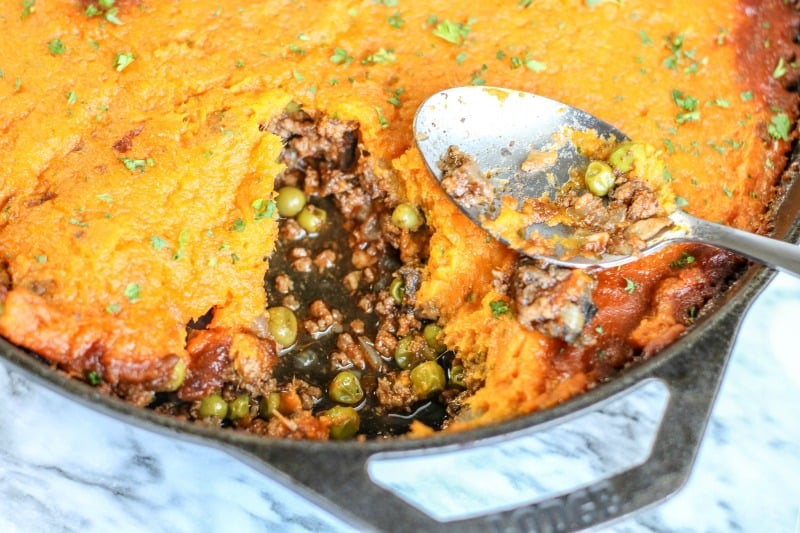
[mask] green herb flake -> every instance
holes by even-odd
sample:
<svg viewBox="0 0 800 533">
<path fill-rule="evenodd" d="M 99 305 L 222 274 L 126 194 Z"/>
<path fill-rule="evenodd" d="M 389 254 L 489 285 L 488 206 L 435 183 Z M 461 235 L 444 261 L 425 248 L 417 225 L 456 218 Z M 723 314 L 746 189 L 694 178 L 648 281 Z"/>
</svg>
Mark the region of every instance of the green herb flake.
<svg viewBox="0 0 800 533">
<path fill-rule="evenodd" d="M 481 86 L 486 84 L 486 80 L 482 76 L 488 68 L 486 64 L 483 64 L 480 69 L 471 73 L 470 85 L 477 86 Z"/>
<path fill-rule="evenodd" d="M 685 207 L 689 205 L 689 202 L 683 197 L 679 195 L 675 197 L 675 203 L 676 207 L 680 208 Z"/>
<path fill-rule="evenodd" d="M 396 11 L 394 14 L 387 17 L 387 21 L 389 25 L 395 28 L 399 29 L 405 24 L 405 20 L 401 16 L 400 12 Z"/>
<path fill-rule="evenodd" d="M 115 315 L 121 312 L 121 306 L 116 303 L 112 303 L 114 304 L 110 304 L 105 307 L 105 311 L 108 315 L 109 314 Z"/>
<path fill-rule="evenodd" d="M 84 221 L 73 217 L 68 219 L 68 223 L 79 227 L 88 227 L 88 223 Z"/>
<path fill-rule="evenodd" d="M 598 326 L 595 328 L 595 332 L 601 335 L 604 333 L 604 330 L 602 326 Z"/>
<path fill-rule="evenodd" d="M 740 97 L 741 101 L 745 102 L 754 100 L 753 99 L 753 95 L 752 91 L 747 90 L 749 91 L 744 91 L 740 93 Z"/>
<path fill-rule="evenodd" d="M 118 158 L 120 162 L 124 165 L 127 170 L 133 172 L 138 170 L 140 173 L 145 171 L 145 169 L 148 165 L 148 160 L 146 159 L 122 158 Z"/>
<path fill-rule="evenodd" d="M 50 54 L 55 55 L 60 55 L 65 54 L 66 48 L 62 41 L 58 38 L 55 38 L 48 42 L 48 47 Z"/>
<path fill-rule="evenodd" d="M 397 58 L 396 55 L 392 49 L 387 49 L 381 48 L 376 52 L 368 56 L 362 60 L 362 64 L 390 64 L 396 62 Z"/>
<path fill-rule="evenodd" d="M 189 236 L 189 231 L 185 228 L 181 230 L 178 239 L 177 248 L 175 253 L 173 256 L 173 260 L 179 260 L 183 257 L 185 250 L 185 245 L 187 244 Z"/>
<path fill-rule="evenodd" d="M 229 228 L 230 231 L 240 232 L 244 231 L 246 225 L 245 221 L 241 218 L 237 218 L 234 222 Z"/>
<path fill-rule="evenodd" d="M 462 41 L 467 38 L 471 30 L 471 26 L 476 20 L 471 18 L 464 24 L 451 21 L 446 19 L 438 23 L 432 32 L 434 36 L 444 40 L 453 44 L 461 44 Z"/>
<path fill-rule="evenodd" d="M 456 57 L 456 62 L 459 66 L 463 64 L 466 59 L 467 59 L 468 55 L 466 52 L 460 52 Z"/>
<path fill-rule="evenodd" d="M 531 58 L 527 53 L 524 60 L 524 66 L 529 70 L 533 72 L 540 72 L 545 71 L 547 67 L 546 63 Z"/>
<path fill-rule="evenodd" d="M 641 285 L 631 279 L 624 277 L 623 279 L 625 280 L 626 284 L 624 290 L 629 294 L 633 294 L 637 289 L 641 287 Z"/>
<path fill-rule="evenodd" d="M 35 259 L 37 263 L 43 264 L 47 262 L 47 255 L 43 254 L 40 254 L 35 256 Z"/>
<path fill-rule="evenodd" d="M 107 10 L 104 15 L 104 19 L 109 22 L 115 25 L 122 25 L 123 23 L 118 17 L 118 7 L 114 7 Z"/>
<path fill-rule="evenodd" d="M 113 198 L 110 194 L 104 193 L 100 194 L 96 194 L 96 198 L 104 202 L 111 203 L 115 200 Z"/>
<path fill-rule="evenodd" d="M 606 3 L 612 3 L 618 5 L 623 5 L 624 1 L 625 0 L 585 0 L 585 4 L 590 7 L 594 7 L 595 6 Z"/>
<path fill-rule="evenodd" d="M 70 105 L 74 105 L 77 101 L 77 96 L 75 92 L 74 91 L 70 91 L 65 94 L 65 95 L 67 99 L 67 104 Z"/>
<path fill-rule="evenodd" d="M 95 371 L 92 371 L 87 374 L 87 379 L 89 383 L 93 386 L 99 386 L 102 382 L 102 378 L 99 373 Z M 108 312 L 108 307 L 106 309 Z M 116 313 L 111 313 L 114 314 Z"/>
<path fill-rule="evenodd" d="M 695 257 L 686 252 L 683 252 L 678 260 L 670 262 L 670 266 L 673 268 L 683 268 L 695 262 Z"/>
<path fill-rule="evenodd" d="M 403 87 L 399 87 L 393 92 L 391 97 L 386 101 L 390 104 L 398 108 L 401 104 L 400 97 L 405 91 Z"/>
<path fill-rule="evenodd" d="M 354 59 L 345 49 L 339 47 L 335 48 L 333 53 L 330 57 L 331 62 L 337 65 L 342 65 L 346 66 L 352 63 Z"/>
<path fill-rule="evenodd" d="M 23 20 L 30 16 L 35 10 L 35 0 L 22 0 L 22 10 L 21 14 L 20 19 Z"/>
<path fill-rule="evenodd" d="M 381 127 L 381 128 L 385 129 L 389 127 L 391 125 L 390 124 L 387 118 L 383 115 L 382 108 L 379 106 L 375 106 L 375 109 L 377 116 L 378 121 Z"/>
<path fill-rule="evenodd" d="M 155 235 L 149 236 L 149 241 L 152 248 L 156 250 L 162 250 L 168 246 L 167 240 Z"/>
<path fill-rule="evenodd" d="M 773 78 L 777 79 L 782 77 L 789 71 L 782 56 L 778 61 L 778 62 L 772 74 Z"/>
<path fill-rule="evenodd" d="M 130 303 L 134 303 L 141 298 L 141 288 L 139 284 L 133 283 L 128 283 L 124 291 L 124 295 Z"/>
<path fill-rule="evenodd" d="M 492 312 L 492 316 L 495 318 L 499 318 L 502 315 L 506 314 L 510 314 L 510 308 L 507 302 L 500 300 L 496 300 L 491 302 L 490 303 L 490 308 Z"/>
<path fill-rule="evenodd" d="M 654 44 L 652 40 L 649 36 L 644 30 L 640 30 L 638 33 L 640 40 L 643 45 L 652 45 Z"/>
<path fill-rule="evenodd" d="M 130 52 L 121 52 L 115 54 L 113 65 L 117 72 L 121 72 L 124 70 L 134 62 L 135 58 L 134 54 Z"/>
<path fill-rule="evenodd" d="M 255 211 L 254 220 L 258 221 L 267 218 L 273 218 L 277 208 L 274 200 L 265 201 L 264 199 L 258 199 L 253 201 L 251 205 Z"/>
<path fill-rule="evenodd" d="M 791 123 L 787 113 L 781 112 L 772 116 L 770 123 L 767 127 L 768 132 L 773 139 L 787 141 L 789 140 L 789 134 Z"/>
</svg>

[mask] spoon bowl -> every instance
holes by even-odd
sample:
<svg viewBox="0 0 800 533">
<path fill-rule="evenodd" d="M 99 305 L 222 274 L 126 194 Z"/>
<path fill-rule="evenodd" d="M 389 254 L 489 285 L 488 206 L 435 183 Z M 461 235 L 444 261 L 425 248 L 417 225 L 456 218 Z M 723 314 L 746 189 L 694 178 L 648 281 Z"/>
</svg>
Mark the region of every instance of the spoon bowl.
<svg viewBox="0 0 800 533">
<path fill-rule="evenodd" d="M 800 246 L 702 220 L 680 210 L 671 213 L 672 226 L 647 241 L 644 248 L 631 255 L 603 254 L 589 256 L 566 254 L 557 245 L 549 255 L 534 255 L 514 243 L 519 241 L 483 221 L 494 218 L 500 210 L 501 195 L 520 200 L 546 196 L 553 199 L 569 179 L 571 170 L 585 168 L 589 161 L 571 140 L 573 136 L 555 136 L 566 129 L 589 134 L 616 143 L 630 140 L 622 131 L 588 113 L 560 102 L 531 93 L 495 87 L 470 86 L 450 89 L 435 93 L 420 105 L 414 121 L 415 140 L 429 170 L 440 186 L 444 175 L 439 163 L 452 145 L 470 156 L 488 179 L 493 190 L 503 191 L 488 202 L 467 202 L 449 195 L 450 199 L 474 222 L 495 238 L 527 255 L 560 265 L 583 268 L 595 267 L 606 268 L 623 264 L 675 242 L 701 242 L 729 250 L 777 269 L 800 277 Z M 557 241 L 571 238 L 576 229 L 572 227 L 539 223 L 527 227 L 526 232 L 536 231 L 543 237 Z M 554 155 L 539 163 L 533 171 L 521 171 L 522 165 L 532 152 L 550 153 Z"/>
</svg>

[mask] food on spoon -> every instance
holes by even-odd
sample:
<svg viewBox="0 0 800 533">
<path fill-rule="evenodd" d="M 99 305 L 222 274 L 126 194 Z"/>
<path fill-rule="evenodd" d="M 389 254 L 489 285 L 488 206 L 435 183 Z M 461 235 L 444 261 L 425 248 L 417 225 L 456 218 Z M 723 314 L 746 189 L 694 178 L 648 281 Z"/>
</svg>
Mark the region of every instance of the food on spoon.
<svg viewBox="0 0 800 533">
<path fill-rule="evenodd" d="M 477 208 L 483 226 L 506 241 L 515 249 L 534 255 L 567 259 L 575 256 L 598 257 L 604 254 L 631 255 L 641 251 L 649 241 L 674 224 L 668 217 L 675 209 L 675 196 L 664 176 L 665 166 L 660 152 L 648 144 L 629 142 L 614 145 L 607 141 L 592 146 L 576 145 L 577 150 L 589 159 L 584 169 L 569 169 L 570 177 L 556 192 L 553 198 L 546 194 L 541 197 L 517 199 L 503 192 L 503 184 L 493 185 L 489 171 L 480 169 L 476 161 L 455 146 L 450 146 L 439 163 L 442 174 L 440 183 L 445 192 L 465 209 Z M 533 225 L 560 226 L 568 228 L 569 238 L 560 235 L 542 236 Z M 537 165 L 535 171 L 540 172 L 550 171 L 548 166 Z M 522 163 L 520 170 L 524 172 L 531 157 Z M 550 168 L 556 161 L 548 161 Z"/>
<path fill-rule="evenodd" d="M 680 205 L 703 218 L 767 233 L 794 134 L 797 103 L 794 35 L 800 21 L 794 8 L 779 0 L 693 3 L 682 0 L 657 8 L 645 1 L 509 3 L 477 2 L 238 2 L 234 8 L 201 0 L 194 2 L 116 2 L 113 20 L 80 4 L 44 2 L 0 21 L 0 335 L 102 391 L 170 415 L 274 437 L 325 439 L 380 437 L 407 432 L 423 436 L 429 428 L 468 429 L 551 406 L 608 379 L 638 358 L 651 356 L 686 331 L 738 272 L 739 261 L 724 252 L 696 245 L 679 245 L 616 270 L 590 273 L 531 262 L 481 233 L 436 188 L 415 147 L 410 126 L 415 108 L 430 94 L 453 85 L 482 84 L 513 87 L 552 97 L 603 117 L 637 140 L 663 150 L 664 174 Z M 629 180 L 619 166 L 610 195 L 622 195 Z M 546 163 L 547 157 L 533 153 L 525 169 Z M 570 208 L 585 210 L 586 194 L 571 200 Z M 640 227 L 640 239 L 658 228 Z"/>
</svg>

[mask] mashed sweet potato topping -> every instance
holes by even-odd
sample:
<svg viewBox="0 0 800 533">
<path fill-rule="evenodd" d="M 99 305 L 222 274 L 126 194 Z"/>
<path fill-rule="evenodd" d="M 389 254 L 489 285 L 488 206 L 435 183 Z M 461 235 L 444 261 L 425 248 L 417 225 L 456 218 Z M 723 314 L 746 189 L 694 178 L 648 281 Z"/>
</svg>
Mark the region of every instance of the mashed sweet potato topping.
<svg viewBox="0 0 800 533">
<path fill-rule="evenodd" d="M 256 431 L 324 439 L 337 418 L 314 403 L 324 394 L 273 378 L 280 349 L 269 330 L 264 280 L 278 235 L 276 185 L 299 184 L 308 194 L 350 198 L 358 189 L 373 207 L 350 215 L 352 235 L 371 235 L 363 220 L 378 220 L 391 246 L 364 246 L 352 261 L 363 285 L 378 255 L 399 248 L 401 261 L 418 273 L 415 284 L 405 275 L 407 319 L 384 320 L 394 340 L 372 339 L 381 361 L 359 366 L 358 348 L 337 348 L 350 356 L 341 367 L 358 369 L 368 398 L 389 387 L 381 408 L 409 411 L 422 396 L 402 384 L 410 378 L 392 366 L 394 346 L 407 330 L 435 323 L 450 357 L 443 399 L 450 403 L 449 428 L 472 427 L 546 407 L 586 389 L 640 355 L 650 355 L 679 336 L 736 270 L 737 259 L 717 250 L 695 245 L 674 247 L 621 268 L 596 273 L 566 271 L 526 261 L 486 236 L 459 213 L 430 178 L 414 145 L 411 122 L 418 104 L 435 91 L 457 85 L 486 84 L 527 90 L 580 107 L 659 150 L 679 206 L 700 217 L 756 232 L 770 231 L 769 211 L 785 168 L 797 110 L 797 11 L 784 0 L 674 1 L 660 5 L 645 1 L 314 1 L 45 1 L 4 2 L 0 39 L 0 335 L 112 392 L 148 405 L 156 392 L 177 391 L 161 402 L 188 402 L 195 417 L 200 399 L 216 392 L 230 402 L 246 393 L 250 403 L 242 427 L 274 414 L 285 431 Z M 417 208 L 425 221 L 423 230 L 391 228 L 387 214 L 399 203 Z M 319 162 L 341 139 L 352 140 L 347 157 L 333 165 Z M 370 372 L 395 376 L 394 385 L 368 385 Z M 464 372 L 456 381 L 449 372 L 457 366 Z M 283 398 L 260 408 L 276 392 Z"/>
</svg>

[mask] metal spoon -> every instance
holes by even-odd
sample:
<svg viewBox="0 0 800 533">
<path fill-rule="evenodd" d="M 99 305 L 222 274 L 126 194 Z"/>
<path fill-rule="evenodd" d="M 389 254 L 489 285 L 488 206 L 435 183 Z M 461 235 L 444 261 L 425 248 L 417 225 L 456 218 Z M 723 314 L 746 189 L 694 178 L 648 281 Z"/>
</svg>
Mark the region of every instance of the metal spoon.
<svg viewBox="0 0 800 533">
<path fill-rule="evenodd" d="M 435 94 L 421 104 L 414 120 L 415 140 L 428 168 L 437 181 L 441 182 L 443 173 L 438 164 L 450 146 L 455 146 L 473 158 L 483 172 L 487 172 L 490 180 L 495 188 L 516 199 L 539 198 L 546 194 L 552 197 L 569 178 L 569 169 L 587 165 L 586 158 L 578 153 L 574 145 L 568 142 L 558 148 L 558 155 L 551 164 L 532 174 L 522 174 L 519 168 L 533 150 L 552 150 L 553 134 L 562 130 L 565 126 L 578 131 L 594 131 L 601 138 L 612 136 L 619 141 L 628 140 L 627 136 L 612 126 L 583 111 L 535 94 L 500 88 L 472 86 L 449 89 Z M 800 247 L 795 245 L 699 219 L 679 209 L 670 216 L 674 225 L 649 241 L 640 254 L 650 253 L 670 243 L 692 241 L 701 242 L 729 250 L 777 269 L 800 277 Z M 638 256 L 605 254 L 596 257 L 554 255 L 536 257 L 553 263 L 574 267 L 612 267 L 635 260 Z M 468 206 L 450 197 L 470 219 L 505 244 L 515 241 L 484 227 L 482 217 L 492 218 L 498 210 L 499 197 L 493 203 Z M 545 237 L 568 238 L 575 229 L 561 225 L 534 224 L 530 227 Z"/>
</svg>

